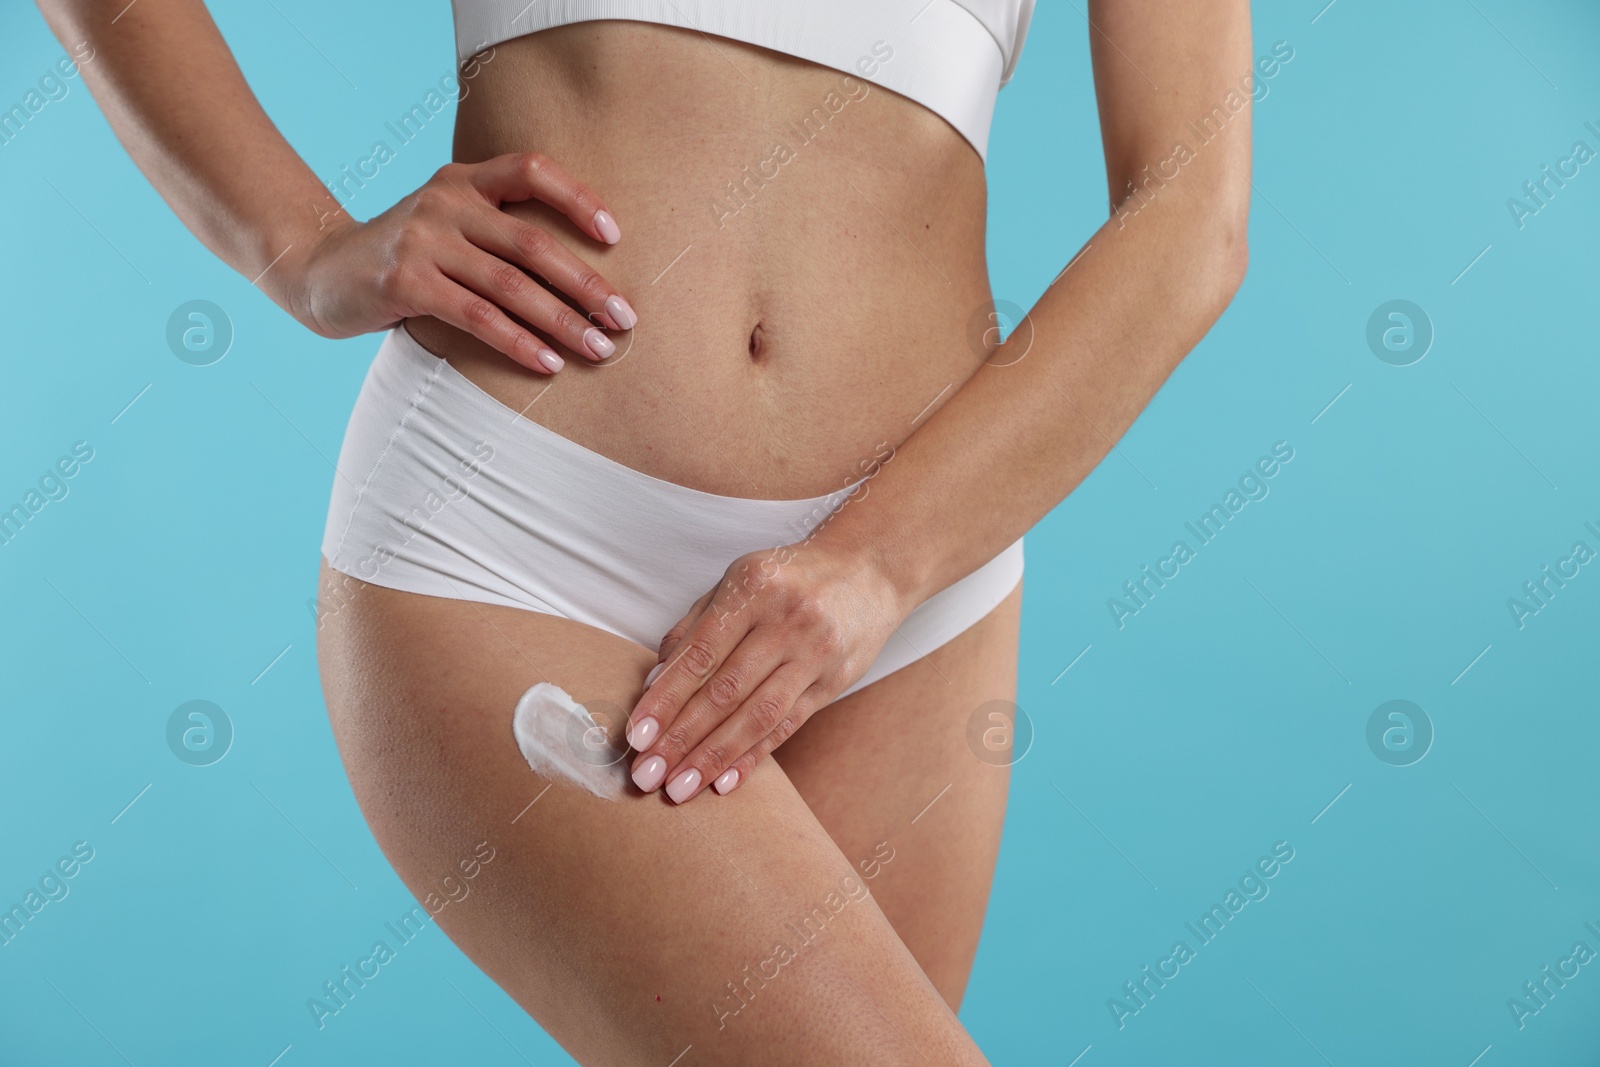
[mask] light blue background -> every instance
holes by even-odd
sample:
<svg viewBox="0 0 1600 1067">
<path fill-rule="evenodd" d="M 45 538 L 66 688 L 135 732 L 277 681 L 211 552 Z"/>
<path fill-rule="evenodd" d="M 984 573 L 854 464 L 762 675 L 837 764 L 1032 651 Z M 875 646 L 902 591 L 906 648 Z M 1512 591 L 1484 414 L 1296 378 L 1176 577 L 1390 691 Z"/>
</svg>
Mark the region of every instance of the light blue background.
<svg viewBox="0 0 1600 1067">
<path fill-rule="evenodd" d="M 1505 202 L 1600 122 L 1599 12 L 1580 1 L 1440 0 L 1401 4 L 1258 3 L 1255 54 L 1283 39 L 1295 50 L 1257 106 L 1250 275 L 1232 307 L 1096 473 L 1029 536 L 1020 699 L 1038 734 L 1018 768 L 992 907 L 962 1019 L 997 1064 L 1080 1064 L 1592 1065 L 1600 1054 L 1600 963 L 1591 963 L 1519 1031 L 1505 1002 L 1600 923 L 1595 636 L 1600 619 L 1600 575 L 1588 566 L 1520 630 L 1505 602 L 1600 521 L 1594 323 L 1600 170 L 1588 166 L 1519 230 Z M 96 455 L 0 555 L 6 664 L 0 756 L 0 905 L 9 906 L 79 839 L 96 856 L 0 955 L 0 1063 L 107 1064 L 566 1063 L 566 1055 L 432 927 L 319 1033 L 304 1002 L 414 904 L 369 837 L 330 740 L 315 668 L 312 598 L 320 533 L 344 423 L 377 340 L 321 341 L 301 328 L 191 238 L 129 160 L 78 79 L 0 153 L 5 222 L 6 386 L 0 393 L 0 506 L 8 506 L 80 438 Z M 450 11 L 444 2 L 336 5 L 216 3 L 215 14 L 267 110 L 320 176 L 334 175 L 452 66 Z M 995 294 L 1028 306 L 1103 218 L 1106 200 L 1082 6 L 1043 0 L 1016 79 L 1000 97 L 990 159 Z M 1120 631 L 1105 604 L 1280 439 L 1296 452 L 1257 500 Z M 1106 1005 L 1279 840 L 1295 859 L 1122 1030 Z M 31 6 L 2 15 L 0 104 L 15 102 L 63 53 Z M 227 358 L 206 368 L 175 360 L 163 338 L 171 310 L 197 297 L 225 307 L 238 333 Z M 350 204 L 358 218 L 378 213 L 449 159 L 451 114 L 444 113 Z M 175 760 L 163 736 L 172 709 L 196 697 L 221 704 L 237 730 L 228 756 L 202 769 Z M 1394 697 L 1419 703 L 1438 732 L 1428 756 L 1408 768 L 1381 763 L 1365 741 L 1368 715 Z M 1395 368 L 1367 349 L 1368 314 L 1395 297 L 1422 305 L 1437 333 L 1426 359 Z"/>
</svg>

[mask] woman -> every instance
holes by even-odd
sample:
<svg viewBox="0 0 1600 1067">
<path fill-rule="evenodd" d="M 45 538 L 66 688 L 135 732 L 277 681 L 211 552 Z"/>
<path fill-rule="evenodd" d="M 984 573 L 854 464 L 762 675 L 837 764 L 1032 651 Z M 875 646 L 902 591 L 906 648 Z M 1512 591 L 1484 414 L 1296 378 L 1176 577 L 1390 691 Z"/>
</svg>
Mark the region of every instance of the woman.
<svg viewBox="0 0 1600 1067">
<path fill-rule="evenodd" d="M 582 1063 L 986 1063 L 957 1019 L 997 857 L 1008 774 L 968 750 L 973 712 L 1014 695 L 1022 534 L 1086 476 L 1226 306 L 1245 273 L 1251 58 L 1247 0 L 1122 0 L 1088 5 L 1112 215 L 998 348 L 985 259 L 985 149 L 995 95 L 1020 56 L 1032 0 L 723 0 L 455 0 L 462 85 L 453 156 L 424 186 L 366 223 L 352 219 L 285 142 L 255 101 L 200 0 L 55 0 L 42 6 L 60 39 L 94 46 L 85 76 L 134 159 L 197 237 L 319 336 L 386 333 L 347 430 L 324 545 L 318 653 L 335 734 L 357 798 L 385 854 L 420 901 L 471 871 L 472 894 L 435 912 L 453 940 Z"/>
</svg>

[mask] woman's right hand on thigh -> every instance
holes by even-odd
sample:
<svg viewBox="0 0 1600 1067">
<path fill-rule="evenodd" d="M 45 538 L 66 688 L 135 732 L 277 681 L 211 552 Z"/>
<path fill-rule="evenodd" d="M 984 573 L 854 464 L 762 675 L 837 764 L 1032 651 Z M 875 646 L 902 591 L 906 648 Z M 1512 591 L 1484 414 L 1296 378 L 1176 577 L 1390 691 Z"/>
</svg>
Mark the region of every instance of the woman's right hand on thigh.
<svg viewBox="0 0 1600 1067">
<path fill-rule="evenodd" d="M 537 199 L 561 211 L 589 238 L 612 245 L 621 237 L 617 225 L 596 194 L 548 158 L 533 152 L 504 154 L 479 163 L 451 163 L 441 167 L 429 181 L 388 210 L 364 223 L 346 218 L 330 225 L 304 255 L 289 258 L 286 268 L 294 278 L 291 305 L 296 318 L 322 337 L 343 338 L 387 328 L 408 317 L 432 316 L 469 333 L 532 371 L 553 374 L 564 362 L 550 344 L 511 318 L 515 315 L 558 344 L 595 362 L 615 352 L 614 343 L 589 320 L 613 330 L 632 330 L 637 317 L 617 289 L 549 232 L 501 209 L 504 203 Z M 584 311 L 577 312 L 556 293 L 563 294 Z M 548 288 L 528 276 L 529 270 L 545 281 Z"/>
</svg>

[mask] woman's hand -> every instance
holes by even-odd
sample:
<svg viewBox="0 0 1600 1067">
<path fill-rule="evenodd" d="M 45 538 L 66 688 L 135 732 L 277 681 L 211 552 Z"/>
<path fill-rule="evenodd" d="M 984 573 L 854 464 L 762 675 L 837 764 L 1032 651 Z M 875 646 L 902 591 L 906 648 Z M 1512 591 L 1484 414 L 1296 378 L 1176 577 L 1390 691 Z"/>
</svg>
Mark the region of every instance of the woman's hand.
<svg viewBox="0 0 1600 1067">
<path fill-rule="evenodd" d="M 745 779 L 757 762 L 788 738 L 808 717 L 862 677 L 892 633 L 913 607 L 869 561 L 816 539 L 739 557 L 716 587 L 699 600 L 663 639 L 657 666 L 646 679 L 646 691 L 630 716 L 627 739 L 640 754 L 633 763 L 632 780 L 647 793 L 665 782 L 668 797 L 682 804 L 709 783 L 724 795 Z"/>
<path fill-rule="evenodd" d="M 615 345 L 589 318 L 610 330 L 632 330 L 637 316 L 615 288 L 548 231 L 500 209 L 503 203 L 535 199 L 560 210 L 586 235 L 610 245 L 620 240 L 619 228 L 596 194 L 550 160 L 536 153 L 511 153 L 473 164 L 448 163 L 419 189 L 367 223 L 344 218 L 328 227 L 306 253 L 289 261 L 293 280 L 291 310 L 297 319 L 323 337 L 340 338 L 375 331 L 412 316 L 433 316 L 473 335 L 533 371 L 549 374 L 561 369 L 564 360 L 545 341 L 513 320 L 509 311 L 570 350 L 596 362 L 614 353 Z M 524 271 L 532 271 L 583 309 L 582 315 Z"/>
</svg>

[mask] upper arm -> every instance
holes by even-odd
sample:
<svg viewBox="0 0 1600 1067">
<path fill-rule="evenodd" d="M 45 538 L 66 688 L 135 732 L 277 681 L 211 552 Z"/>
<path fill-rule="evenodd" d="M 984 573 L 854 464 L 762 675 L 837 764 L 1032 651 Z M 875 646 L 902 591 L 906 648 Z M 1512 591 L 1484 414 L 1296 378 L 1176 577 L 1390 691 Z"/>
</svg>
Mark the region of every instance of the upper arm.
<svg viewBox="0 0 1600 1067">
<path fill-rule="evenodd" d="M 1249 0 L 1088 0 L 1091 51 L 1111 205 L 1114 210 L 1136 187 L 1195 200 L 1241 228 L 1248 212 L 1252 97 L 1262 73 L 1252 56 Z"/>
</svg>

